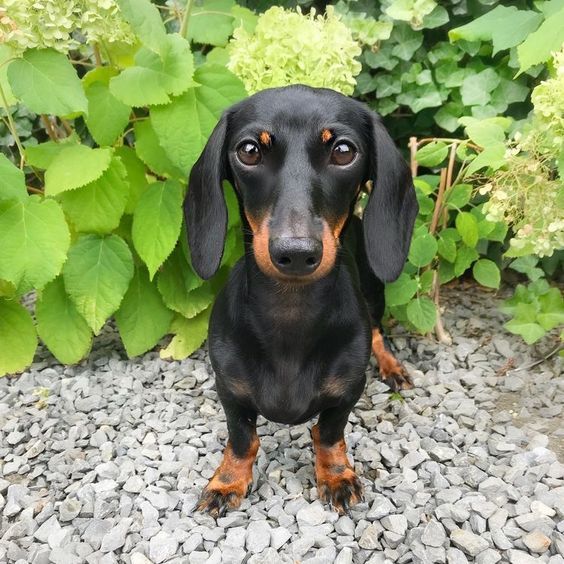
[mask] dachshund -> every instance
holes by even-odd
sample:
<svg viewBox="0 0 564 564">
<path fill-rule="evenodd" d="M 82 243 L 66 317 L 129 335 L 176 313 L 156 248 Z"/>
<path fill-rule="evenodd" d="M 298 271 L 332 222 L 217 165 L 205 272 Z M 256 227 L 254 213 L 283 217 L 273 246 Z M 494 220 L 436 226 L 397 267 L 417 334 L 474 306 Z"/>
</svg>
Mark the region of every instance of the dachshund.
<svg viewBox="0 0 564 564">
<path fill-rule="evenodd" d="M 227 228 L 227 208 L 221 182 L 229 180 L 237 196 L 243 229 L 245 253 L 230 272 L 229 279 L 217 297 L 210 318 L 208 339 L 210 359 L 216 376 L 216 389 L 226 416 L 229 438 L 220 464 L 202 494 L 197 508 L 217 517 L 240 504 L 252 486 L 252 468 L 259 445 L 256 429 L 257 414 L 283 424 L 299 424 L 319 415 L 311 431 L 315 456 L 315 473 L 319 496 L 341 514 L 362 499 L 362 486 L 346 454 L 344 430 L 350 413 L 362 394 L 371 350 L 377 359 L 380 377 L 394 390 L 413 387 L 409 375 L 390 350 L 380 325 L 384 311 L 384 283 L 400 276 L 408 251 L 418 206 L 410 170 L 376 113 L 360 102 L 328 89 L 294 85 L 261 91 L 225 110 L 190 174 L 184 209 L 192 267 L 202 279 L 210 279 L 220 267 Z M 369 180 L 373 186 L 361 220 L 353 214 L 358 195 Z"/>
</svg>

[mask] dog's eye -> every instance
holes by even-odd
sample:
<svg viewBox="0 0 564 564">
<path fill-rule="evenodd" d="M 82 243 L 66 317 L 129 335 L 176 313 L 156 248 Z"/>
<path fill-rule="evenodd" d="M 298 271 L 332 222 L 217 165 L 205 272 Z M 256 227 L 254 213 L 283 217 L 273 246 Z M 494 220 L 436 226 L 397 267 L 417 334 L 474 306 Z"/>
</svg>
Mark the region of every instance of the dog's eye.
<svg viewBox="0 0 564 564">
<path fill-rule="evenodd" d="M 345 142 L 340 143 L 336 144 L 332 151 L 331 158 L 331 163 L 340 166 L 348 165 L 353 161 L 356 155 L 356 150 L 350 144 Z"/>
<path fill-rule="evenodd" d="M 259 148 L 257 144 L 252 142 L 244 142 L 237 150 L 237 155 L 240 161 L 244 164 L 250 166 L 256 165 L 260 163 L 261 159 L 261 153 Z"/>
</svg>

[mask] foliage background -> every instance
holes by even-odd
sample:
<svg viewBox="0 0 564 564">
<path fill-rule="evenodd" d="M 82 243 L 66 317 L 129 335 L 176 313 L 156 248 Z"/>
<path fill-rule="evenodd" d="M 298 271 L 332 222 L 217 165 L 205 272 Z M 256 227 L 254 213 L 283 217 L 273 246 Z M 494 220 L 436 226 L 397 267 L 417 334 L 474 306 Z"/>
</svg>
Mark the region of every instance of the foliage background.
<svg viewBox="0 0 564 564">
<path fill-rule="evenodd" d="M 564 43 L 564 0 L 502 3 L 495 0 L 405 0 L 317 2 L 280 2 L 209 0 L 188 2 L 136 0 L 6 0 L 0 11 L 0 87 L 2 114 L 0 133 L 0 375 L 21 370 L 31 363 L 39 337 L 61 363 L 75 363 L 88 354 L 93 338 L 113 316 L 129 357 L 144 353 L 171 333 L 172 337 L 160 356 L 183 359 L 204 342 L 211 301 L 242 251 L 236 200 L 228 184 L 229 230 L 222 267 L 213 280 L 204 282 L 191 270 L 181 212 L 187 176 L 224 108 L 261 88 L 295 82 L 331 87 L 360 98 L 383 115 L 389 130 L 411 161 L 421 210 L 404 274 L 386 289 L 389 312 L 398 320 L 422 333 L 435 329 L 440 340 L 449 340 L 440 320 L 440 285 L 469 274 L 486 287 L 497 289 L 507 266 L 530 279 L 504 307 L 513 318 L 506 327 L 533 343 L 564 320 L 561 292 L 548 284 L 562 260 L 562 166 L 564 58 L 552 57 Z M 33 317 L 21 303 L 32 290 L 37 296 Z"/>
</svg>

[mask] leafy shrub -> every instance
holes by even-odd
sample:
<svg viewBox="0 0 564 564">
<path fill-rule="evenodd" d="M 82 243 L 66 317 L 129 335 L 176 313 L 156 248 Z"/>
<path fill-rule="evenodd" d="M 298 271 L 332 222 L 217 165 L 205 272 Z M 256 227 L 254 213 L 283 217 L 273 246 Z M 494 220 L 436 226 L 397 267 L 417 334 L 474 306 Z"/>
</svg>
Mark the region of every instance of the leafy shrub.
<svg viewBox="0 0 564 564">
<path fill-rule="evenodd" d="M 205 338 L 210 305 L 229 268 L 242 252 L 234 194 L 225 186 L 230 211 L 229 230 L 222 268 L 214 279 L 205 283 L 192 271 L 181 225 L 186 176 L 198 156 L 223 109 L 247 95 L 241 82 L 224 67 L 205 62 L 195 69 L 189 42 L 177 33 L 167 33 L 157 8 L 147 0 L 119 0 L 120 8 L 140 44 L 132 60 L 116 58 L 102 50 L 101 61 L 107 64 L 91 68 L 80 80 L 72 63 L 65 54 L 68 36 L 55 48 L 27 48 L 8 65 L 7 80 L 0 82 L 3 98 L 17 100 L 30 111 L 41 114 L 51 140 L 22 149 L 20 169 L 0 154 L 0 364 L 0 374 L 21 370 L 32 361 L 39 336 L 59 361 L 74 364 L 87 354 L 94 334 L 98 334 L 108 318 L 114 317 L 127 353 L 132 357 L 152 348 L 168 333 L 175 335 L 160 355 L 181 359 L 200 346 Z M 32 290 L 36 290 L 35 323 L 27 309 L 20 305 L 20 298 Z M 17 138 L 17 131 L 10 120 L 11 133 Z"/>
<path fill-rule="evenodd" d="M 259 17 L 255 30 L 251 33 L 243 27 L 236 29 L 229 47 L 229 59 L 228 68 L 242 79 L 247 91 L 251 94 L 263 89 L 297 83 L 318 87 L 332 88 L 345 94 L 352 94 L 356 83 L 354 77 L 360 72 L 361 66 L 356 59 L 361 53 L 360 47 L 352 38 L 350 32 L 335 14 L 332 6 L 328 6 L 325 16 L 316 16 L 313 10 L 309 16 L 302 15 L 300 11 L 286 11 L 279 7 L 272 7 Z"/>
</svg>

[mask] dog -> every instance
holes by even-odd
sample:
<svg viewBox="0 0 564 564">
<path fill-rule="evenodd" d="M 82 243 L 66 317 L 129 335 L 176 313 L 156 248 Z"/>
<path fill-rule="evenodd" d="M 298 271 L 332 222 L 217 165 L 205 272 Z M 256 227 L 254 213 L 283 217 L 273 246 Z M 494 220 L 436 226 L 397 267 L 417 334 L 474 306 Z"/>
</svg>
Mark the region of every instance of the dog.
<svg viewBox="0 0 564 564">
<path fill-rule="evenodd" d="M 184 208 L 192 266 L 201 278 L 210 279 L 220 267 L 227 227 L 227 210 L 221 182 L 227 179 L 235 189 L 243 227 L 245 254 L 233 268 L 227 282 L 217 298 L 210 317 L 208 341 L 211 362 L 216 376 L 216 388 L 226 416 L 229 437 L 220 465 L 203 491 L 197 508 L 216 517 L 239 505 L 252 486 L 252 468 L 259 445 L 256 427 L 257 414 L 282 424 L 298 424 L 320 415 L 312 430 L 318 496 L 341 514 L 362 499 L 362 485 L 346 455 L 344 429 L 350 413 L 363 392 L 371 349 L 377 358 L 380 376 L 394 391 L 413 386 L 408 374 L 391 352 L 380 325 L 384 310 L 384 282 L 397 279 L 406 260 L 418 207 L 410 170 L 378 116 L 362 103 L 331 90 L 297 85 L 261 91 L 225 110 L 191 172 Z M 361 221 L 353 213 L 359 192 L 369 180 L 374 184 Z"/>
</svg>

